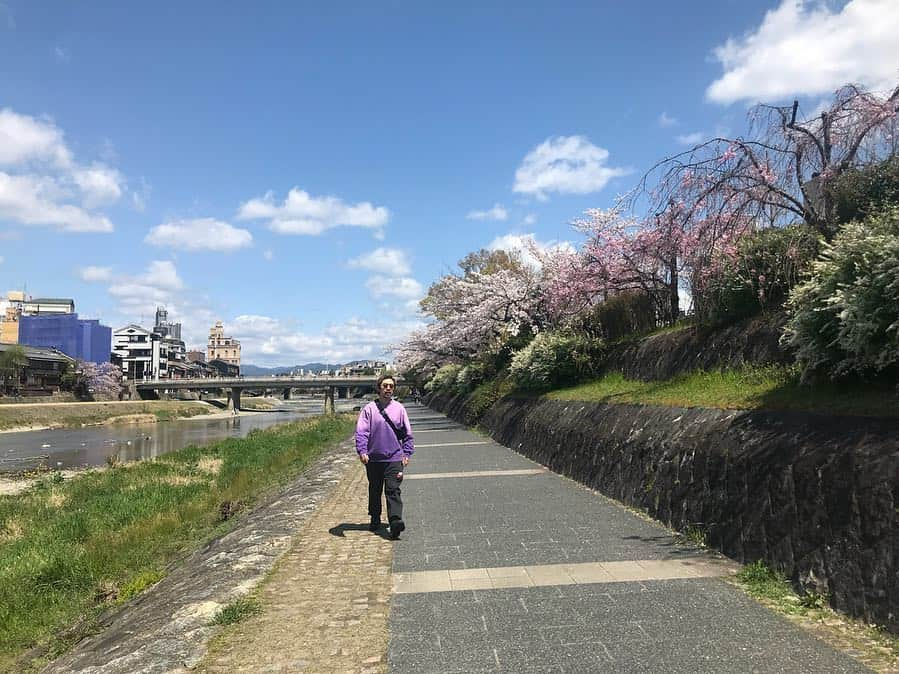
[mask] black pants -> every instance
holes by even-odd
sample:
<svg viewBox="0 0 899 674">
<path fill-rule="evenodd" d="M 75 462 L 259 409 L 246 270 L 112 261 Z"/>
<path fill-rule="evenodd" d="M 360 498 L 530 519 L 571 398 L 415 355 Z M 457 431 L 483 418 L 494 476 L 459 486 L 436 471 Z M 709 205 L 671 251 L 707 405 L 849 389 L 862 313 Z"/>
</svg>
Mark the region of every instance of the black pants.
<svg viewBox="0 0 899 674">
<path fill-rule="evenodd" d="M 393 462 L 370 462 L 365 465 L 369 484 L 369 500 L 368 513 L 373 518 L 380 519 L 382 510 L 381 491 L 386 495 L 388 517 L 389 521 L 402 520 L 403 506 L 401 498 L 400 481 L 396 475 L 403 471 L 403 465 L 401 461 Z"/>
</svg>

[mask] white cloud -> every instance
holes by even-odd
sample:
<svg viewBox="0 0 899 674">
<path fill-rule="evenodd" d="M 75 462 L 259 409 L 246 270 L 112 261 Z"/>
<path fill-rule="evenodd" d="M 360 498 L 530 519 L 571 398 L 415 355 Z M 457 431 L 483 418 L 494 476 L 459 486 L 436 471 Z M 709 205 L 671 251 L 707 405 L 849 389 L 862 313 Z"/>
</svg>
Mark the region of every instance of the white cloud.
<svg viewBox="0 0 899 674">
<path fill-rule="evenodd" d="M 534 214 L 527 214 L 523 219 L 521 224 L 527 226 L 531 226 L 537 222 L 537 216 Z"/>
<path fill-rule="evenodd" d="M 1 265 L 4 261 L 4 260 L 3 256 L 0 256 L 0 263 Z"/>
<path fill-rule="evenodd" d="M 113 203 L 121 197 L 125 180 L 118 171 L 98 162 L 88 165 L 82 165 L 74 161 L 72 154 L 65 142 L 62 131 L 50 121 L 19 114 L 5 107 L 0 112 L 0 164 L 5 170 L 0 172 L 0 217 L 26 225 L 54 226 L 64 231 L 93 232 L 110 232 L 114 226 L 104 214 L 93 212 L 97 207 Z"/>
<path fill-rule="evenodd" d="M 405 275 L 410 273 L 410 266 L 404 252 L 398 249 L 380 247 L 368 253 L 348 261 L 348 266 L 352 268 L 359 268 L 391 275 Z"/>
<path fill-rule="evenodd" d="M 467 214 L 467 219 L 478 220 L 488 220 L 505 221 L 508 217 L 508 212 L 501 204 L 497 203 L 491 209 L 484 211 L 472 211 Z"/>
<path fill-rule="evenodd" d="M 531 251 L 531 246 L 535 246 L 540 251 L 560 249 L 575 252 L 575 247 L 567 241 L 550 241 L 542 244 L 533 234 L 507 234 L 503 236 L 498 236 L 486 247 L 490 250 L 503 250 L 519 254 L 523 263 L 538 270 L 541 264 Z"/>
<path fill-rule="evenodd" d="M 676 141 L 680 144 L 690 146 L 695 145 L 701 142 L 705 136 L 702 132 L 694 132 L 687 134 L 681 134 L 676 136 Z"/>
<path fill-rule="evenodd" d="M 49 162 L 60 168 L 67 168 L 72 164 L 71 154 L 64 144 L 62 132 L 51 123 L 38 120 L 30 116 L 17 114 L 7 107 L 0 111 L 0 165 L 15 165 L 33 161 Z"/>
<path fill-rule="evenodd" d="M 136 323 L 148 328 L 152 327 L 156 307 L 166 307 L 170 321 L 182 323 L 182 338 L 188 348 L 205 348 L 210 326 L 223 317 L 216 313 L 209 298 L 187 288 L 172 261 L 152 261 L 145 269 L 143 273 L 118 275 L 110 273 L 104 280 L 110 282 L 107 291 L 114 301 L 114 308 L 105 314 L 104 321 L 115 329 L 130 323 Z M 105 268 L 94 268 L 100 270 L 94 273 L 100 277 L 105 275 Z"/>
<path fill-rule="evenodd" d="M 658 125 L 664 128 L 670 127 L 674 126 L 678 124 L 678 120 L 673 117 L 668 115 L 664 110 L 660 115 L 658 119 Z"/>
<path fill-rule="evenodd" d="M 268 261 L 272 260 L 274 256 L 273 251 L 269 249 L 268 249 L 263 252 L 263 258 Z"/>
<path fill-rule="evenodd" d="M 73 171 L 72 176 L 75 182 L 81 190 L 85 206 L 92 207 L 113 203 L 121 197 L 122 191 L 123 178 L 118 171 L 99 164 L 95 164 L 88 168 L 79 168 Z"/>
<path fill-rule="evenodd" d="M 109 232 L 113 230 L 113 225 L 105 215 L 91 213 L 73 204 L 59 203 L 64 191 L 56 181 L 51 178 L 32 175 L 11 175 L 0 171 L 0 219 L 8 219 L 27 225 L 37 225 L 54 226 L 61 230 L 75 232 Z"/>
<path fill-rule="evenodd" d="M 516 172 L 513 191 L 532 195 L 541 200 L 546 200 L 548 192 L 583 194 L 600 191 L 611 179 L 631 173 L 630 169 L 604 166 L 609 156 L 608 151 L 591 143 L 583 136 L 551 137 L 529 152 Z"/>
<path fill-rule="evenodd" d="M 148 182 L 144 178 L 140 178 L 140 188 L 131 191 L 131 198 L 134 209 L 139 212 L 144 212 L 152 190 Z"/>
<path fill-rule="evenodd" d="M 242 362 L 264 366 L 293 365 L 311 362 L 343 363 L 352 360 L 371 358 L 387 358 L 390 347 L 404 341 L 412 331 L 423 327 L 420 321 L 399 321 L 392 317 L 379 324 L 353 317 L 342 323 L 329 325 L 320 334 L 309 334 L 299 330 L 293 325 L 272 317 L 257 315 L 242 315 L 225 322 L 227 332 L 241 341 Z"/>
<path fill-rule="evenodd" d="M 731 38 L 713 50 L 714 58 L 722 64 L 725 73 L 707 88 L 706 97 L 713 102 L 728 103 L 743 100 L 773 102 L 788 96 L 826 94 L 846 83 L 858 83 L 877 90 L 893 89 L 899 79 L 899 4 L 894 0 L 852 0 L 836 12 L 823 2 L 807 2 L 803 0 L 782 0 L 780 6 L 766 13 L 760 26 L 737 39 Z"/>
<path fill-rule="evenodd" d="M 153 228 L 145 238 L 145 242 L 155 246 L 168 247 L 190 251 L 208 250 L 215 251 L 231 251 L 252 245 L 252 235 L 248 230 L 236 228 L 228 223 L 209 218 L 189 220 L 181 220 L 162 224 Z"/>
<path fill-rule="evenodd" d="M 575 252 L 575 247 L 568 241 L 558 242 L 554 241 L 543 243 L 538 241 L 533 234 L 508 234 L 496 238 L 486 247 L 491 250 L 503 250 L 519 254 L 523 262 L 533 268 L 539 268 L 541 264 L 531 251 L 531 246 L 535 246 L 539 250 L 547 250 L 560 249 Z"/>
<path fill-rule="evenodd" d="M 348 226 L 372 229 L 376 235 L 383 234 L 383 228 L 387 223 L 390 215 L 387 208 L 373 205 L 368 201 L 350 205 L 333 196 L 313 197 L 306 192 L 296 187 L 290 190 L 286 199 L 281 204 L 277 204 L 273 192 L 269 192 L 262 197 L 249 200 L 241 205 L 238 214 L 238 219 L 249 220 L 267 220 L 269 229 L 282 234 L 318 235 L 330 229 L 341 226 Z"/>
<path fill-rule="evenodd" d="M 58 62 L 67 62 L 71 59 L 70 51 L 58 45 L 54 47 L 54 53 L 55 57 Z"/>
<path fill-rule="evenodd" d="M 81 279 L 87 282 L 104 282 L 112 280 L 112 271 L 110 267 L 88 266 L 80 269 L 78 273 Z"/>
<path fill-rule="evenodd" d="M 417 281 L 410 277 L 404 277 L 396 279 L 385 279 L 381 277 L 371 277 L 366 282 L 366 286 L 374 298 L 397 298 L 403 300 L 417 300 L 423 297 L 424 293 L 423 286 Z"/>
<path fill-rule="evenodd" d="M 129 275 L 116 279 L 107 291 L 117 300 L 120 313 L 128 315 L 152 315 L 156 307 L 162 305 L 178 305 L 181 301 L 181 291 L 185 285 L 178 275 L 175 265 L 170 261 L 152 261 L 143 275 L 135 276 Z"/>
<path fill-rule="evenodd" d="M 237 338 L 268 337 L 274 334 L 286 334 L 289 330 L 282 323 L 279 319 L 269 317 L 261 315 L 254 315 L 239 315 L 229 322 L 229 328 Z"/>
</svg>

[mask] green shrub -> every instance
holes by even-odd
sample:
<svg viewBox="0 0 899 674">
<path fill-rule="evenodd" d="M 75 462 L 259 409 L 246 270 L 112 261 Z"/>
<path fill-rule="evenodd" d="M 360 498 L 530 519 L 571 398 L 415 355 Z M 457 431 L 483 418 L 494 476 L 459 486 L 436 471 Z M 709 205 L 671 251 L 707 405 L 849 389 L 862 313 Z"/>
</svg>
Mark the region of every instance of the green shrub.
<svg viewBox="0 0 899 674">
<path fill-rule="evenodd" d="M 484 381 L 487 375 L 487 367 L 483 362 L 477 361 L 472 361 L 463 366 L 457 374 L 455 384 L 455 390 L 458 392 L 467 392 L 472 390 Z"/>
<path fill-rule="evenodd" d="M 506 394 L 510 393 L 513 387 L 511 382 L 504 378 L 492 378 L 476 387 L 466 401 L 463 413 L 465 423 L 469 425 L 476 425 L 491 406 Z"/>
<path fill-rule="evenodd" d="M 794 289 L 788 302 L 789 318 L 782 341 L 796 348 L 798 361 L 803 365 L 805 379 L 818 372 L 836 378 L 849 374 L 874 375 L 895 368 L 899 359 L 899 208 L 893 207 L 863 221 L 846 224 L 814 264 L 811 278 Z"/>
<path fill-rule="evenodd" d="M 447 391 L 454 390 L 456 385 L 458 375 L 463 366 L 456 364 L 446 364 L 439 368 L 425 386 L 425 389 L 430 392 Z"/>
<path fill-rule="evenodd" d="M 808 270 L 820 247 L 819 237 L 813 229 L 803 224 L 779 228 L 767 228 L 747 235 L 738 243 L 736 259 L 720 265 L 718 270 L 694 294 L 694 305 L 697 317 L 703 323 L 711 325 L 727 324 L 765 311 L 781 309 L 791 290 Z"/>
<path fill-rule="evenodd" d="M 616 341 L 631 334 L 649 332 L 657 326 L 654 302 L 649 294 L 637 291 L 627 291 L 611 297 L 589 309 L 576 318 L 572 325 L 574 331 L 594 339 L 601 339 L 608 342 Z"/>
<path fill-rule="evenodd" d="M 835 231 L 843 224 L 855 220 L 862 220 L 892 204 L 899 203 L 899 157 L 894 156 L 888 160 L 859 169 L 845 171 L 828 186 L 828 193 L 833 205 L 831 229 Z"/>
<path fill-rule="evenodd" d="M 528 345 L 516 353 L 512 360 L 509 371 L 510 377 L 514 384 L 524 389 L 538 389 L 574 383 L 583 377 L 593 373 L 602 356 L 602 343 L 598 340 L 570 332 L 541 332 Z"/>
</svg>

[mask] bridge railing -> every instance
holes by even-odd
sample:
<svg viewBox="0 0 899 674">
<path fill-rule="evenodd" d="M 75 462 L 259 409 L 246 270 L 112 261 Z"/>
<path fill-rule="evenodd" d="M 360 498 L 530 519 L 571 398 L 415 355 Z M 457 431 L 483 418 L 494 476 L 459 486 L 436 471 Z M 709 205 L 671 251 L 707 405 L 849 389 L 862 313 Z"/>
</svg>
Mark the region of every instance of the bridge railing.
<svg viewBox="0 0 899 674">
<path fill-rule="evenodd" d="M 207 385 L 211 388 L 234 386 L 243 386 L 248 387 L 261 386 L 277 388 L 287 385 L 328 385 L 355 384 L 375 384 L 378 378 L 371 376 L 345 376 L 332 375 L 304 377 L 295 376 L 281 377 L 218 377 L 174 379 L 157 379 L 135 380 L 133 385 L 143 387 L 201 386 Z M 397 383 L 403 384 L 402 378 L 397 378 Z"/>
</svg>

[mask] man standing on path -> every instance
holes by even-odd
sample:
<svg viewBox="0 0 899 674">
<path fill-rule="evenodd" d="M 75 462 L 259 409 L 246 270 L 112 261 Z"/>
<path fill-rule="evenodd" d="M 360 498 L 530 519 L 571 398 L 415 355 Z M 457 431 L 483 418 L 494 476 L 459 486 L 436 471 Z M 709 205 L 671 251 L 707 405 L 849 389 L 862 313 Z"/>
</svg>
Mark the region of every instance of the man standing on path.
<svg viewBox="0 0 899 674">
<path fill-rule="evenodd" d="M 392 398 L 395 390 L 395 378 L 383 374 L 377 381 L 378 399 L 365 406 L 360 413 L 357 423 L 355 437 L 356 450 L 361 461 L 366 467 L 369 484 L 369 499 L 370 531 L 376 531 L 381 525 L 380 519 L 382 508 L 381 493 L 385 492 L 391 539 L 398 539 L 405 526 L 402 518 L 401 483 L 404 469 L 414 451 L 414 445 L 411 427 L 405 408 Z"/>
</svg>

